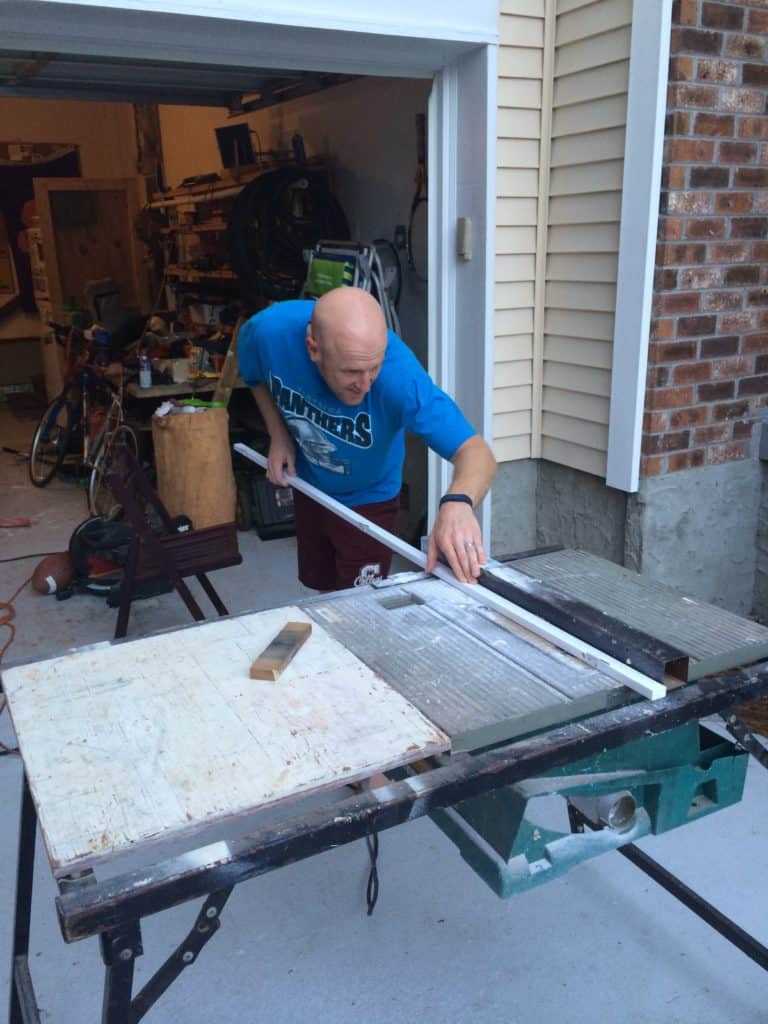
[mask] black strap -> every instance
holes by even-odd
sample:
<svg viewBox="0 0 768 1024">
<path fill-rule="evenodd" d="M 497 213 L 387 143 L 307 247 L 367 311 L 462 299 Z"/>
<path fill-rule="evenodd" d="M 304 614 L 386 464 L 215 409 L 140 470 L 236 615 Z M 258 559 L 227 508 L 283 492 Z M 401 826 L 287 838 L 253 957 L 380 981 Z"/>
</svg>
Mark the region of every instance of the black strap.
<svg viewBox="0 0 768 1024">
<path fill-rule="evenodd" d="M 438 505 L 441 506 L 445 503 L 452 502 L 459 502 L 468 504 L 472 507 L 474 504 L 472 499 L 469 495 L 462 493 L 448 493 L 441 498 Z"/>
<path fill-rule="evenodd" d="M 378 832 L 374 831 L 365 837 L 371 864 L 368 881 L 366 889 L 367 915 L 371 916 L 375 908 L 378 899 L 379 889 L 379 883 L 377 863 L 379 850 Z"/>
</svg>

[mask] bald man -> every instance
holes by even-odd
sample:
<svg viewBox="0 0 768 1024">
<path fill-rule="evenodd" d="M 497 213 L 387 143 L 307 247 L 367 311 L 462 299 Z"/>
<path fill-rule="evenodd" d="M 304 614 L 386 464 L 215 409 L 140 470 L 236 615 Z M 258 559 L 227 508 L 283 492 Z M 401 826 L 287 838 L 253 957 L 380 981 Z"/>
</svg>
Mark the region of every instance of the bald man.
<svg viewBox="0 0 768 1024">
<path fill-rule="evenodd" d="M 301 300 L 278 303 L 252 317 L 240 331 L 238 350 L 241 376 L 251 387 L 270 436 L 267 477 L 273 484 L 286 486 L 286 473 L 302 478 L 391 532 L 398 512 L 405 449 L 404 430 L 411 430 L 454 466 L 452 483 L 442 500 L 429 543 L 427 569 L 432 571 L 441 552 L 461 582 L 474 582 L 486 557 L 474 509 L 482 502 L 497 468 L 489 446 L 472 428 L 454 402 L 434 384 L 406 344 L 386 326 L 380 306 L 368 292 L 346 286 L 328 292 L 316 302 Z M 300 581 L 310 588 L 328 592 L 366 583 L 389 574 L 392 552 L 298 492 L 294 493 Z"/>
</svg>

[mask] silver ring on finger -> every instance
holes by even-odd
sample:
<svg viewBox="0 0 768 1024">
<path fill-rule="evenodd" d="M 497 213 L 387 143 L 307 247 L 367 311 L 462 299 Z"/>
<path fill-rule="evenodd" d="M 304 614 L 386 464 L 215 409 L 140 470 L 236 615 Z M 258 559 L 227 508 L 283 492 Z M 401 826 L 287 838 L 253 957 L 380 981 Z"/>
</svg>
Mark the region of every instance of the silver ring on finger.
<svg viewBox="0 0 768 1024">
<path fill-rule="evenodd" d="M 466 550 L 471 550 L 475 548 L 476 547 L 475 542 L 471 540 L 468 540 L 464 542 L 464 546 Z"/>
</svg>

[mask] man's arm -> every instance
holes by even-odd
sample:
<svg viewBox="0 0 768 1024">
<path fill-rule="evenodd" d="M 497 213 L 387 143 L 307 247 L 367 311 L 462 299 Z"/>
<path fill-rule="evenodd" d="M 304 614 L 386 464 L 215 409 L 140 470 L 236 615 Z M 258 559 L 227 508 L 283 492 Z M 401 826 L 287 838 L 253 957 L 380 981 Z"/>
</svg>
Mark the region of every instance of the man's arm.
<svg viewBox="0 0 768 1024">
<path fill-rule="evenodd" d="M 262 382 L 251 389 L 255 400 L 263 418 L 270 437 L 270 445 L 268 455 L 267 479 L 277 486 L 286 486 L 285 474 L 296 476 L 295 461 L 295 446 L 291 436 L 266 384 Z"/>
<path fill-rule="evenodd" d="M 433 571 L 438 559 L 438 554 L 442 553 L 459 581 L 473 584 L 480 573 L 480 567 L 487 561 L 479 525 L 473 511 L 482 501 L 491 485 L 496 472 L 496 461 L 490 448 L 483 438 L 474 434 L 458 448 L 451 460 L 454 467 L 453 479 L 446 494 L 467 494 L 472 500 L 472 505 L 458 501 L 445 502 L 440 508 L 434 527 L 429 538 L 427 571 Z"/>
</svg>

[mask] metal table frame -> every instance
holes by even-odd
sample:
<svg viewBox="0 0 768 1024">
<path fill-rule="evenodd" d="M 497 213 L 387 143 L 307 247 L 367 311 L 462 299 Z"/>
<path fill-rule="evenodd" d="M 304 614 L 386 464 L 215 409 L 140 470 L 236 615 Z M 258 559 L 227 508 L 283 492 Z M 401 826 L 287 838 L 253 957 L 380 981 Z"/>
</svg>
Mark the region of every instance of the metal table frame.
<svg viewBox="0 0 768 1024">
<path fill-rule="evenodd" d="M 724 676 L 687 685 L 657 702 L 642 701 L 485 752 L 455 754 L 438 767 L 378 789 L 368 790 L 227 842 L 225 857 L 220 843 L 198 849 L 194 868 L 186 856 L 162 860 L 149 867 L 100 882 L 92 870 L 58 880 L 57 911 L 64 939 L 70 943 L 98 933 L 105 970 L 102 1024 L 133 1024 L 141 1019 L 186 967 L 194 963 L 203 947 L 218 930 L 222 908 L 236 885 L 279 867 L 370 835 L 494 789 L 531 778 L 574 761 L 719 713 L 738 742 L 768 767 L 765 748 L 746 731 L 733 709 L 768 693 L 768 662 Z M 37 815 L 25 780 L 22 799 L 11 976 L 10 1024 L 31 1024 L 40 1020 L 28 961 Z M 134 963 L 142 952 L 141 919 L 199 897 L 206 898 L 191 930 L 138 994 L 133 994 Z M 621 852 L 768 971 L 768 949 L 636 848 L 623 847 Z M 597 827 L 571 810 L 571 828 Z"/>
</svg>

